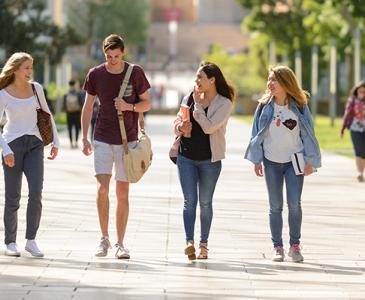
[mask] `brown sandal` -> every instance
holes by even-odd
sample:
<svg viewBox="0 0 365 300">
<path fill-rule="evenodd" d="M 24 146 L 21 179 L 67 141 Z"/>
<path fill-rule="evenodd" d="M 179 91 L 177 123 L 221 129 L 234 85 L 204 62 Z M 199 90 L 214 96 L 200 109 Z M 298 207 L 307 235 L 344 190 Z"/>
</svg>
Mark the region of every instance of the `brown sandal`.
<svg viewBox="0 0 365 300">
<path fill-rule="evenodd" d="M 189 260 L 194 260 L 196 259 L 196 255 L 195 253 L 196 251 L 194 245 L 190 243 L 188 243 L 187 246 L 184 251 L 185 255 L 187 255 Z"/>
<path fill-rule="evenodd" d="M 209 248 L 208 250 L 207 245 L 201 245 L 199 246 L 200 250 L 200 253 L 197 258 L 198 259 L 208 259 L 208 252 Z"/>
</svg>

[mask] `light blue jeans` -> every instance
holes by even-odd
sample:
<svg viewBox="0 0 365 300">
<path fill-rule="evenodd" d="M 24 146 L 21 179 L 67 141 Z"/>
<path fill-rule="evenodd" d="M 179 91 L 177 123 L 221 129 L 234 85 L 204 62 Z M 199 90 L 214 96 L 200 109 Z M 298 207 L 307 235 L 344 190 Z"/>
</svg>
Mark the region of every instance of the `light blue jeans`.
<svg viewBox="0 0 365 300">
<path fill-rule="evenodd" d="M 196 210 L 198 199 L 200 206 L 200 214 L 201 230 L 200 243 L 207 243 L 210 231 L 213 215 L 213 210 L 212 203 L 215 187 L 221 171 L 221 160 L 213 163 L 209 160 L 199 161 L 195 161 L 187 158 L 181 155 L 178 155 L 177 160 L 178 174 L 184 197 L 184 201 L 183 216 L 186 238 L 187 241 L 194 240 L 194 231 L 196 216 Z"/>
<path fill-rule="evenodd" d="M 282 217 L 283 203 L 283 184 L 285 179 L 287 205 L 288 203 L 288 219 L 289 227 L 290 245 L 296 244 L 300 244 L 302 218 L 301 197 L 304 179 L 302 175 L 297 176 L 291 162 L 283 163 L 278 163 L 270 161 L 264 158 L 264 171 L 267 188 L 269 196 L 270 210 L 270 225 L 272 240 L 274 247 L 279 246 L 283 246 L 282 235 L 283 221 Z"/>
</svg>

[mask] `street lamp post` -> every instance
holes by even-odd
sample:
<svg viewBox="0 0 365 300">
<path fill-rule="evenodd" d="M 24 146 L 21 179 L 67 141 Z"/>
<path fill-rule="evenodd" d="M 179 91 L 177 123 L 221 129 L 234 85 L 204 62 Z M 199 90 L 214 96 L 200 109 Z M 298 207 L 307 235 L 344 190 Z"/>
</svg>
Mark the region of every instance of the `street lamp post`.
<svg viewBox="0 0 365 300">
<path fill-rule="evenodd" d="M 313 117 L 315 118 L 317 114 L 317 107 L 318 87 L 318 47 L 319 46 L 316 45 L 312 46 L 312 50 L 311 69 L 311 108 Z"/>
<path fill-rule="evenodd" d="M 176 20 L 170 20 L 168 25 L 169 35 L 169 57 L 172 59 L 170 60 L 175 60 L 177 53 L 177 34 L 178 24 Z"/>
<path fill-rule="evenodd" d="M 361 72 L 361 33 L 360 28 L 356 28 L 355 30 L 354 39 L 354 85 L 358 84 L 360 82 Z"/>
<path fill-rule="evenodd" d="M 296 49 L 295 54 L 295 74 L 300 85 L 301 87 L 302 85 L 302 66 L 301 51 L 300 49 Z"/>
<path fill-rule="evenodd" d="M 276 64 L 276 50 L 275 43 L 274 41 L 270 41 L 269 46 L 269 62 L 270 66 L 275 66 Z"/>
<path fill-rule="evenodd" d="M 330 48 L 330 95 L 329 112 L 331 123 L 330 123 L 333 128 L 334 124 L 334 123 L 336 115 L 336 104 L 337 82 L 337 62 L 336 43 L 336 39 L 332 38 L 330 42 L 331 43 Z"/>
</svg>

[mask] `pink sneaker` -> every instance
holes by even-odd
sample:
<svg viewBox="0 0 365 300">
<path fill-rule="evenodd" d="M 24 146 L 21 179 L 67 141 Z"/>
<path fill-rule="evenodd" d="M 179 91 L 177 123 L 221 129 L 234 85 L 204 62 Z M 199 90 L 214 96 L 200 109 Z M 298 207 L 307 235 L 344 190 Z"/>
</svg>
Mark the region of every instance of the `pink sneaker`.
<svg viewBox="0 0 365 300">
<path fill-rule="evenodd" d="M 293 262 L 303 262 L 304 260 L 304 258 L 301 253 L 300 245 L 298 244 L 294 244 L 290 246 L 290 250 L 289 251 L 288 256 L 291 257 Z"/>
</svg>

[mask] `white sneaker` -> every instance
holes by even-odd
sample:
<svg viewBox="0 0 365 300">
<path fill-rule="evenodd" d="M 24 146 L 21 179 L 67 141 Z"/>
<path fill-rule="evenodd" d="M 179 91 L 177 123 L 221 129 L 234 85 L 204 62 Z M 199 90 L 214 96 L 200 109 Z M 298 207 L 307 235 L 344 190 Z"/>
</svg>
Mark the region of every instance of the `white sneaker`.
<svg viewBox="0 0 365 300">
<path fill-rule="evenodd" d="M 121 259 L 130 259 L 130 257 L 129 250 L 122 245 L 116 244 L 115 245 L 116 251 L 115 256 L 116 258 Z"/>
<path fill-rule="evenodd" d="M 111 249 L 111 245 L 109 240 L 108 237 L 102 237 L 98 246 L 95 253 L 95 256 L 99 257 L 103 257 L 107 256 L 108 252 L 108 249 Z"/>
<path fill-rule="evenodd" d="M 275 247 L 274 248 L 272 259 L 272 261 L 277 262 L 283 262 L 284 260 L 285 255 L 284 252 L 283 246 L 277 246 Z"/>
<path fill-rule="evenodd" d="M 20 250 L 19 252 L 18 247 L 16 243 L 14 242 L 12 242 L 6 245 L 5 255 L 7 256 L 11 256 L 18 257 L 20 256 Z"/>
<path fill-rule="evenodd" d="M 44 256 L 44 254 L 38 247 L 35 241 L 36 240 L 27 240 L 25 248 L 26 252 L 27 251 L 34 257 L 39 257 L 39 258 Z"/>
</svg>

